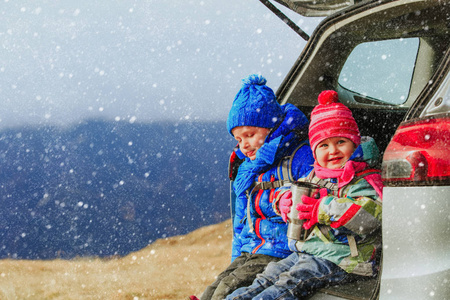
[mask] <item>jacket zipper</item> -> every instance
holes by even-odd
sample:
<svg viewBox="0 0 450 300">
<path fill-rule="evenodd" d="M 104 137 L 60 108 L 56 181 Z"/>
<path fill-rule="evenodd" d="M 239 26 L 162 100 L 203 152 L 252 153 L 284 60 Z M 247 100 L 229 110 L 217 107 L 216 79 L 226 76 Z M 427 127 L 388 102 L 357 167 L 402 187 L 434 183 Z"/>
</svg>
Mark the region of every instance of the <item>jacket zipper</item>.
<svg viewBox="0 0 450 300">
<path fill-rule="evenodd" d="M 256 246 L 252 252 L 252 254 L 255 254 L 259 248 L 260 249 L 265 243 L 265 239 L 262 236 L 260 230 L 260 223 L 262 219 L 265 219 L 265 216 L 263 215 L 259 205 L 260 199 L 264 191 L 265 190 L 260 190 L 255 198 L 255 209 L 256 211 L 260 216 L 261 217 L 256 219 L 255 228 L 255 234 L 261 239 L 261 243 L 257 246 Z"/>
<path fill-rule="evenodd" d="M 253 249 L 252 254 L 254 254 L 265 244 L 265 240 L 262 236 L 260 230 L 260 221 L 266 219 L 266 218 L 262 212 L 260 206 L 260 199 L 262 195 L 264 192 L 264 190 L 260 190 L 255 198 L 255 211 L 259 214 L 260 218 L 256 219 L 255 228 L 255 233 L 257 236 L 261 241 L 261 243 Z M 263 172 L 258 178 L 258 182 L 262 182 Z M 275 179 L 272 175 L 271 177 L 271 181 L 272 183 Z M 270 194 L 272 195 L 273 190 L 271 190 Z"/>
</svg>

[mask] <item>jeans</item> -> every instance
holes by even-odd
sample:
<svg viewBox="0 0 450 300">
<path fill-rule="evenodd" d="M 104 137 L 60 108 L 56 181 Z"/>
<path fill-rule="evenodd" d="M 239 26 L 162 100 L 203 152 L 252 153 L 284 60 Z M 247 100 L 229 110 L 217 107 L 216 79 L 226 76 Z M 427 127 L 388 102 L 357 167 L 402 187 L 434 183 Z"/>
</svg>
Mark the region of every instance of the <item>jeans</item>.
<svg viewBox="0 0 450 300">
<path fill-rule="evenodd" d="M 262 272 L 270 262 L 275 262 L 280 260 L 281 258 L 274 257 L 266 255 L 258 254 L 243 253 L 238 257 L 228 266 L 226 270 L 219 274 L 216 280 L 209 286 L 206 289 L 200 297 L 201 300 L 221 300 L 238 288 L 241 287 L 250 285 L 256 277 L 257 274 Z"/>
<path fill-rule="evenodd" d="M 250 286 L 246 287 L 242 287 L 236 290 L 226 298 L 227 300 L 260 299 L 274 300 L 275 299 L 301 299 L 311 294 L 316 290 L 321 288 L 327 286 L 350 281 L 355 275 L 349 274 L 332 262 L 307 254 L 294 252 L 286 258 L 277 262 L 270 263 L 262 274 L 258 274 L 256 278 Z"/>
</svg>

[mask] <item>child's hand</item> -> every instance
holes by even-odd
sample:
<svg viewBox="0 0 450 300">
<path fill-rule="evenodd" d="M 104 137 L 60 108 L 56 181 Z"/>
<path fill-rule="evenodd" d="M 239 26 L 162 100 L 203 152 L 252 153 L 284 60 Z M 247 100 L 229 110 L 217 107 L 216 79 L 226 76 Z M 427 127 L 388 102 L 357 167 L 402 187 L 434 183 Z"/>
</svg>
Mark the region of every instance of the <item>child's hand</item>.
<svg viewBox="0 0 450 300">
<path fill-rule="evenodd" d="M 318 222 L 318 212 L 320 204 L 322 198 L 326 197 L 328 194 L 327 189 L 323 188 L 319 190 L 319 192 L 315 194 L 311 197 L 304 195 L 301 197 L 302 203 L 298 204 L 296 208 L 299 212 L 299 219 L 304 219 L 303 228 L 307 230 L 309 229 Z"/>
<path fill-rule="evenodd" d="M 292 194 L 290 190 L 289 190 L 282 195 L 279 202 L 279 208 L 281 215 L 282 218 L 284 222 L 287 222 L 289 212 L 292 205 Z"/>
</svg>

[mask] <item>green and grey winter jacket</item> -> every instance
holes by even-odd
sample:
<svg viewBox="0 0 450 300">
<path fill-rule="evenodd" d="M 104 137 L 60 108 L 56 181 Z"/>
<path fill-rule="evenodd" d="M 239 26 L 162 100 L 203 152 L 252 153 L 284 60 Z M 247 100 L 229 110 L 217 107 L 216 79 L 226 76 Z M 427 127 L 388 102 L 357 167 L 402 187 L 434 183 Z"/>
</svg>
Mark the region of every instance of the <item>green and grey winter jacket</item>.
<svg viewBox="0 0 450 300">
<path fill-rule="evenodd" d="M 363 161 L 368 162 L 363 169 L 348 168 L 344 167 L 344 173 L 337 179 L 321 179 L 331 183 L 331 188 L 328 189 L 328 196 L 322 197 L 319 208 L 318 223 L 312 230 L 305 242 L 296 241 L 295 246 L 298 251 L 308 253 L 331 261 L 350 273 L 367 276 L 373 275 L 377 272 L 376 257 L 381 252 L 382 190 L 381 176 L 378 171 L 370 167 L 373 162 L 377 160 L 379 153 L 373 139 L 368 138 L 359 146 L 346 165 L 354 161 Z M 313 170 L 305 181 L 316 182 L 320 180 Z M 339 183 L 343 177 L 348 183 L 344 185 Z"/>
</svg>

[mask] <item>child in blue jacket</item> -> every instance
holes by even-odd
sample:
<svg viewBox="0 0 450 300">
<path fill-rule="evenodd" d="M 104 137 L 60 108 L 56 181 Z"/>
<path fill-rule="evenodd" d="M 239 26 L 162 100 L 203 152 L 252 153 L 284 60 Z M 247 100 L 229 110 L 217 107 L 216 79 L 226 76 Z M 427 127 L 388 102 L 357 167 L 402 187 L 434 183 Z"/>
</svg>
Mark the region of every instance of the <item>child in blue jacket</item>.
<svg viewBox="0 0 450 300">
<path fill-rule="evenodd" d="M 370 277 L 375 275 L 378 267 L 376 257 L 381 245 L 382 180 L 378 170 L 372 168 L 371 164 L 376 161 L 379 153 L 373 139 L 362 139 L 357 125 L 350 110 L 344 105 L 338 102 L 338 94 L 334 91 L 324 91 L 319 96 L 319 103 L 312 112 L 309 130 L 309 137 L 315 160 L 313 171 L 300 181 L 312 182 L 323 187 L 312 197 L 302 195 L 302 203 L 292 208 L 292 193 L 288 190 L 280 196 L 279 210 L 284 220 L 291 209 L 299 210 L 299 219 L 304 220 L 303 227 L 312 230 L 306 241 L 296 241 L 292 248 L 296 251 L 281 261 L 269 263 L 263 273 L 258 275 L 250 286 L 239 288 L 225 299 L 231 300 L 256 299 L 303 299 L 318 289 L 327 286 Z"/>
<path fill-rule="evenodd" d="M 280 106 L 272 89 L 265 85 L 266 79 L 258 75 L 251 75 L 244 79 L 242 87 L 234 99 L 227 121 L 227 128 L 229 132 L 237 141 L 239 145 L 236 155 L 245 160 L 239 167 L 233 187 L 236 194 L 235 211 L 233 222 L 232 262 L 203 293 L 200 299 L 223 299 L 229 294 L 240 287 L 249 285 L 258 273 L 262 272 L 268 263 L 272 261 L 277 261 L 288 256 L 291 252 L 288 247 L 286 235 L 287 225 L 275 211 L 272 206 L 276 199 L 281 186 L 290 180 L 297 180 L 310 172 L 314 160 L 307 139 L 306 131 L 308 124 L 306 116 L 297 108 L 291 104 Z M 283 178 L 278 169 L 278 165 L 282 158 L 292 155 L 290 171 L 292 178 Z"/>
</svg>

